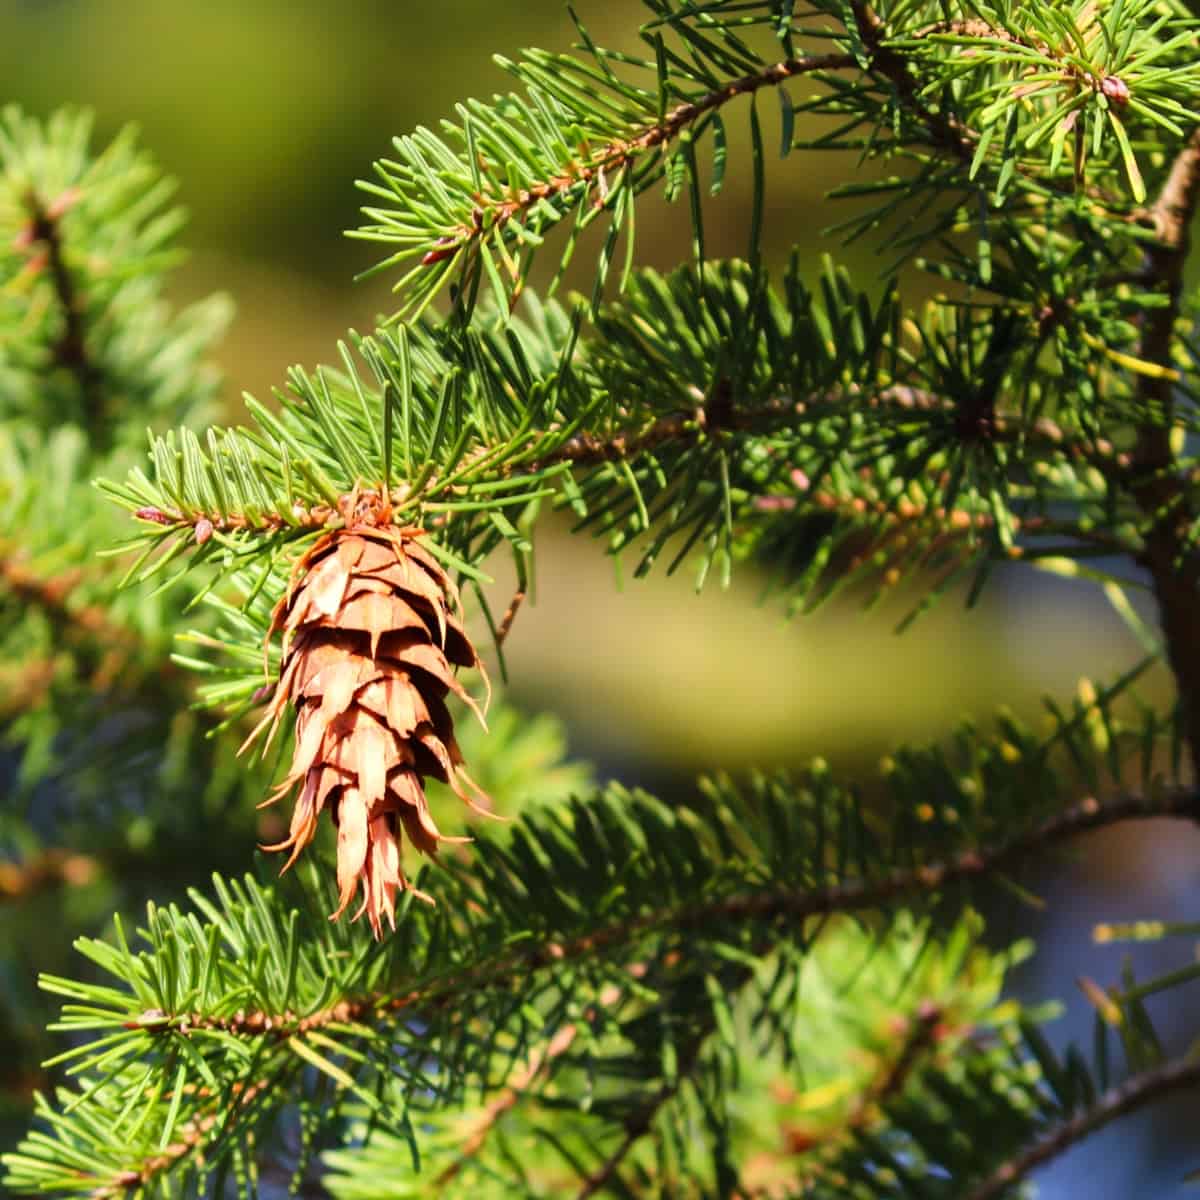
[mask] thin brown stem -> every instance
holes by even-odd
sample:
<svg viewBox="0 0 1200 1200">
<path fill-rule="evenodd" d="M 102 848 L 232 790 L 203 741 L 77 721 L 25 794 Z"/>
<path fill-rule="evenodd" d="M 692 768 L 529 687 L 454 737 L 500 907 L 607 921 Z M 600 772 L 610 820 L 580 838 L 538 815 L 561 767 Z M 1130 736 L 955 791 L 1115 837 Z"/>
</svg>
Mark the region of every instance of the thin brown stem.
<svg viewBox="0 0 1200 1200">
<path fill-rule="evenodd" d="M 658 1114 L 677 1094 L 696 1068 L 704 1044 L 711 1030 L 706 1027 L 689 1040 L 679 1053 L 675 1077 L 660 1088 L 625 1119 L 622 1139 L 600 1166 L 584 1180 L 583 1186 L 577 1194 L 576 1200 L 587 1200 L 603 1191 L 612 1181 L 622 1164 L 639 1141 L 649 1133 Z"/>
<path fill-rule="evenodd" d="M 1091 1135 L 1113 1122 L 1177 1092 L 1200 1087 L 1200 1058 L 1194 1057 L 1182 1061 L 1169 1063 L 1137 1075 L 1101 1096 L 1093 1106 L 1067 1121 L 1005 1163 L 969 1194 L 966 1200 L 997 1200 L 1037 1168 L 1051 1161 Z"/>
<path fill-rule="evenodd" d="M 522 604 L 526 597 L 526 592 L 519 588 L 515 592 L 496 630 L 495 639 L 497 647 L 502 646 L 509 634 Z"/>
<path fill-rule="evenodd" d="M 89 354 L 87 346 L 84 303 L 66 261 L 61 229 L 61 217 L 78 196 L 72 189 L 48 205 L 34 192 L 27 193 L 25 204 L 29 215 L 28 242 L 41 245 L 63 321 L 62 330 L 53 346 L 54 362 L 75 376 L 85 410 L 85 419 L 94 436 L 102 433 L 105 416 L 99 370 Z"/>
<path fill-rule="evenodd" d="M 504 1115 L 516 1106 L 534 1084 L 551 1070 L 555 1062 L 571 1048 L 578 1034 L 578 1026 L 566 1024 L 551 1038 L 545 1049 L 536 1051 L 524 1065 L 512 1075 L 507 1084 L 487 1105 L 482 1115 L 464 1142 L 459 1155 L 435 1178 L 434 1187 L 440 1192 L 458 1176 L 469 1162 L 480 1154 L 490 1135 Z"/>
</svg>

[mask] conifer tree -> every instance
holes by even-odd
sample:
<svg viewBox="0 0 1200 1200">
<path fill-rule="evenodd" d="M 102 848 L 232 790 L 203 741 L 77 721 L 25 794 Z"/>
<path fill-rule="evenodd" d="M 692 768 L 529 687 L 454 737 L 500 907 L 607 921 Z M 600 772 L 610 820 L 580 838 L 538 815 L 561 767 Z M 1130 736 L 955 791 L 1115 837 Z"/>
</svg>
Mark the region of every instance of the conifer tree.
<svg viewBox="0 0 1200 1200">
<path fill-rule="evenodd" d="M 1200 1096 L 1200 1056 L 1165 1051 L 1145 1004 L 1200 974 L 1185 952 L 1170 976 L 1086 988 L 1096 1011 L 1092 1044 L 1055 1053 L 1033 1013 L 1003 996 L 1005 971 L 1028 947 L 996 948 L 974 906 L 980 892 L 1093 829 L 1146 819 L 1200 820 L 1199 460 L 1189 232 L 1200 191 L 1198 12 L 1184 0 L 964 4 L 910 0 L 647 0 L 639 51 L 605 49 L 579 20 L 575 46 L 506 60 L 513 92 L 460 104 L 441 126 L 400 137 L 369 178 L 361 238 L 378 246 L 397 304 L 373 333 L 338 341 L 331 366 L 293 370 L 271 404 L 247 397 L 245 425 L 214 426 L 217 379 L 205 358 L 227 315 L 221 298 L 175 313 L 160 298 L 179 223 L 165 183 L 130 135 L 97 149 L 82 115 L 0 121 L 0 669 L 7 758 L 0 896 L 79 929 L 77 956 L 39 980 L 61 1006 L 53 1052 L 28 1027 L 26 981 L 5 981 L 6 1083 L 47 1071 L 25 1139 L 3 1161 L 12 1193 L 121 1197 L 295 1193 L 339 1196 L 689 1196 L 984 1200 L 1030 1195 L 1042 1164 L 1169 1095 Z M 1045 728 L 1002 715 L 937 744 L 896 748 L 875 780 L 840 779 L 827 767 L 700 779 L 684 804 L 602 782 L 561 761 L 559 730 L 487 701 L 483 659 L 497 663 L 530 581 L 538 522 L 560 509 L 641 574 L 694 568 L 699 585 L 757 563 L 776 583 L 765 603 L 802 616 L 832 596 L 911 598 L 906 624 L 937 602 L 973 602 L 993 576 L 1033 565 L 1095 582 L 1134 631 L 1145 655 L 1117 678 L 1048 705 Z M 769 157 L 795 171 L 816 151 L 840 152 L 848 217 L 828 206 L 839 233 L 878 248 L 883 272 L 862 277 L 796 253 L 781 273 L 763 265 Z M 656 198 L 679 204 L 692 228 L 692 256 L 666 275 L 639 266 L 635 215 Z M 754 190 L 742 260 L 706 254 L 705 209 L 733 171 Z M 164 876 L 190 882 L 192 841 L 219 827 L 222 858 L 211 881 L 156 898 Z M 256 804 L 284 806 L 276 853 L 254 867 Z M 508 611 L 492 611 L 482 584 L 507 555 L 519 585 Z M 1107 939 L 1196 936 L 1196 925 L 1105 928 Z M 1165 707 L 1142 684 L 1160 659 L 1176 685 Z M 57 882 L 103 880 L 82 912 Z M 582 294 L 558 286 L 571 259 L 589 265 Z M 1130 597 L 1148 587 L 1156 617 Z"/>
</svg>

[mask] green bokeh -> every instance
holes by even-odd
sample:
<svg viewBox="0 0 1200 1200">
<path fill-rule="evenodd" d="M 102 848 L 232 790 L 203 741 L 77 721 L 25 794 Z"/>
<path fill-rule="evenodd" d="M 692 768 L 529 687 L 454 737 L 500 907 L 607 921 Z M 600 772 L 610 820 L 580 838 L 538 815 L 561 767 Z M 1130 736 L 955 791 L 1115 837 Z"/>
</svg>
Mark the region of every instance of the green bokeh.
<svg viewBox="0 0 1200 1200">
<path fill-rule="evenodd" d="M 1 5 L 0 64 L 9 98 L 42 115 L 65 101 L 93 107 L 101 141 L 130 120 L 141 125 L 145 143 L 177 178 L 192 220 L 186 239 L 194 253 L 174 286 L 180 300 L 220 288 L 233 294 L 239 312 L 222 354 L 231 413 L 243 388 L 264 397 L 291 363 L 328 361 L 346 327 L 367 328 L 389 302 L 387 279 L 354 286 L 352 277 L 372 261 L 372 247 L 341 236 L 356 223 L 360 198 L 353 182 L 389 151 L 392 136 L 452 114 L 454 102 L 510 86 L 491 56 L 534 44 L 565 49 L 574 34 L 561 0 L 498 5 L 477 0 L 443 0 L 437 7 L 372 0 L 262 0 L 195 5 L 137 0 L 31 0 Z M 1115 621 L 1097 633 L 1044 616 L 1018 654 L 995 598 L 970 615 L 952 601 L 898 644 L 889 633 L 903 609 L 863 617 L 844 606 L 812 623 L 783 624 L 778 606 L 756 607 L 758 583 L 744 571 L 732 595 L 695 598 L 685 579 L 631 584 L 618 593 L 598 545 L 567 541 L 562 533 L 544 538 L 540 603 L 523 612 L 510 643 L 513 694 L 533 707 L 560 706 L 588 749 L 684 772 L 700 764 L 793 761 L 819 750 L 839 761 L 871 759 L 900 737 L 933 735 L 967 710 L 981 715 L 1005 699 L 1027 707 L 1041 688 L 1070 689 L 1080 672 L 1115 671 L 1129 654 Z M 820 239 L 820 229 L 847 214 L 821 194 L 855 164 L 845 155 L 797 153 L 770 166 L 766 219 L 768 258 L 778 261 L 797 238 L 812 256 L 831 248 L 868 280 L 880 262 L 869 244 L 843 250 Z M 726 187 L 705 215 L 710 254 L 737 254 L 747 234 L 749 193 L 745 122 L 733 115 Z M 685 209 L 649 196 L 639 213 L 639 260 L 667 267 L 687 256 L 690 235 Z M 631 48 L 643 7 L 634 0 L 579 0 L 577 10 L 599 42 Z M 763 104 L 765 137 L 777 138 L 778 115 Z M 503 563 L 498 565 L 497 606 L 505 607 Z M 581 248 L 575 262 L 586 273 L 587 253 Z"/>
</svg>

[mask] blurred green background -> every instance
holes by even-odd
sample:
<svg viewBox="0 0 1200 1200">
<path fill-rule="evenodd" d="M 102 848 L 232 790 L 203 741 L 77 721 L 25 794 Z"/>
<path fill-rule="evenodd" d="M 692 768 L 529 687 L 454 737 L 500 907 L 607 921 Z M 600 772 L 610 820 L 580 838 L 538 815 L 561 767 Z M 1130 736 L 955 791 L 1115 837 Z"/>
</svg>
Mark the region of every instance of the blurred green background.
<svg viewBox="0 0 1200 1200">
<path fill-rule="evenodd" d="M 0 69 L 7 98 L 42 116 L 66 101 L 94 108 L 99 142 L 131 120 L 142 126 L 145 143 L 180 183 L 180 196 L 191 212 L 189 260 L 173 285 L 180 302 L 219 289 L 233 295 L 239 313 L 222 351 L 231 414 L 242 388 L 264 398 L 292 363 L 329 362 L 346 328 L 368 329 L 389 303 L 387 279 L 356 285 L 351 278 L 373 261 L 371 247 L 341 237 L 358 220 L 355 181 L 389 150 L 391 136 L 441 119 L 458 100 L 508 87 L 491 53 L 514 55 L 528 43 L 564 49 L 573 35 L 560 0 L 506 4 L 444 0 L 435 6 L 380 0 L 210 0 L 202 5 L 145 0 L 12 0 L 0 4 Z M 906 610 L 903 600 L 865 616 L 846 605 L 788 623 L 778 603 L 759 604 L 762 581 L 742 570 L 730 592 L 693 593 L 690 577 L 630 582 L 619 589 L 600 544 L 551 529 L 540 535 L 537 602 L 521 612 L 508 645 L 512 695 L 532 710 L 554 709 L 568 719 L 573 748 L 627 779 L 671 788 L 703 767 L 797 762 L 819 753 L 841 770 L 862 770 L 899 740 L 936 736 L 966 714 L 983 718 L 1000 702 L 1031 713 L 1041 692 L 1070 693 L 1081 675 L 1108 678 L 1135 658 L 1135 647 L 1097 593 L 1084 586 L 1034 576 L 1023 568 L 999 576 L 973 612 L 951 598 L 900 639 L 891 631 Z M 1100 854 L 1066 899 L 1068 924 L 1034 928 L 1042 939 L 1086 940 L 1085 915 L 1168 916 L 1180 893 L 1196 872 L 1183 859 L 1170 869 L 1155 838 L 1123 836 L 1120 853 Z M 874 244 L 843 251 L 818 233 L 845 214 L 821 198 L 825 187 L 854 170 L 853 158 L 796 154 L 772 168 L 767 216 L 768 250 L 777 263 L 795 240 L 814 258 L 827 249 L 868 277 L 879 268 Z M 733 137 L 726 188 L 707 216 L 710 253 L 737 253 L 744 242 L 749 188 L 738 184 L 744 142 Z M 685 213 L 652 197 L 639 212 L 640 261 L 666 267 L 684 259 L 689 239 Z M 631 0 L 579 0 L 577 10 L 599 42 L 630 46 L 643 9 Z M 1118 901 L 1152 879 L 1158 886 L 1153 913 L 1123 911 Z M 1060 971 L 1047 969 L 1028 982 L 1039 994 L 1072 990 Z M 503 611 L 511 573 L 497 563 L 496 602 Z M 1110 978 L 1118 963 L 1110 956 L 1090 969 Z"/>
<path fill-rule="evenodd" d="M 149 147 L 176 178 L 192 219 L 186 239 L 192 252 L 175 285 L 181 301 L 221 289 L 235 297 L 238 316 L 222 350 L 232 412 L 242 389 L 264 398 L 292 363 L 329 362 L 346 328 L 368 329 L 390 301 L 387 277 L 356 285 L 352 277 L 373 262 L 373 247 L 341 236 L 356 224 L 360 199 L 354 185 L 390 147 L 390 137 L 452 113 L 454 101 L 508 87 L 507 76 L 490 58 L 532 44 L 565 48 L 574 34 L 563 3 L 548 0 L 496 6 L 473 0 L 445 0 L 434 9 L 378 0 L 177 4 L 138 0 L 28 0 L 6 6 L 0 58 L 9 97 L 40 114 L 67 100 L 94 108 L 100 140 L 134 120 Z M 588 753 L 649 760 L 668 769 L 825 756 L 837 762 L 874 756 L 896 740 L 934 732 L 963 713 L 1072 687 L 1080 672 L 1105 674 L 1130 658 L 1122 627 L 1097 606 L 1095 629 L 1050 603 L 1027 611 L 1019 632 L 1001 618 L 1006 603 L 994 592 L 974 615 L 948 603 L 900 640 L 890 630 L 905 611 L 902 601 L 864 620 L 844 610 L 786 624 L 779 605 L 755 607 L 760 584 L 743 572 L 733 593 L 693 595 L 690 578 L 631 583 L 618 593 L 611 568 L 595 542 L 556 543 L 541 556 L 537 602 L 518 620 L 509 647 L 515 692 L 530 703 L 564 709 Z M 768 252 L 779 262 L 797 239 L 814 257 L 830 249 L 870 280 L 879 268 L 873 244 L 842 251 L 818 232 L 846 214 L 820 197 L 824 188 L 855 166 L 852 159 L 822 153 L 775 164 L 768 194 Z M 651 197 L 639 217 L 639 260 L 667 268 L 686 258 L 689 234 L 685 212 Z M 744 243 L 749 189 L 738 180 L 740 122 L 734 119 L 728 184 L 706 218 L 711 252 L 736 254 Z M 643 9 L 631 0 L 584 1 L 577 9 L 598 41 L 630 46 Z"/>
</svg>

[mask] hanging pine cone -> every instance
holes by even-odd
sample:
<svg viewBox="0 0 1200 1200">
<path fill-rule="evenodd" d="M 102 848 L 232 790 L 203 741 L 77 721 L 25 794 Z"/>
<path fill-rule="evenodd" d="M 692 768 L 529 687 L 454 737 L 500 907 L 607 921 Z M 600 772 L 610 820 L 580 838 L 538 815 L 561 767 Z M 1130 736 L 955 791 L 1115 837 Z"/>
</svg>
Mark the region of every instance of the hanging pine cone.
<svg viewBox="0 0 1200 1200">
<path fill-rule="evenodd" d="M 455 677 L 454 667 L 483 667 L 460 621 L 457 591 L 438 562 L 419 544 L 420 530 L 354 523 L 322 536 L 300 560 L 287 595 L 276 606 L 269 635 L 284 631 L 280 679 L 269 710 L 246 744 L 269 723 L 268 745 L 289 703 L 296 708 L 295 751 L 287 777 L 266 803 L 272 803 L 300 784 L 287 839 L 270 850 L 292 850 L 285 871 L 313 838 L 321 810 L 328 809 L 338 829 L 337 860 L 339 904 L 331 919 L 341 916 L 361 882 L 363 900 L 353 919 L 365 912 L 377 938 L 385 915 L 394 930 L 396 890 L 412 889 L 401 864 L 400 827 L 419 851 L 434 855 L 441 841 L 462 841 L 442 836 L 430 816 L 423 785 L 427 776 L 446 783 L 473 808 L 468 788 L 481 795 L 464 771 L 445 697 L 451 690 L 480 715 L 475 703 Z"/>
</svg>

